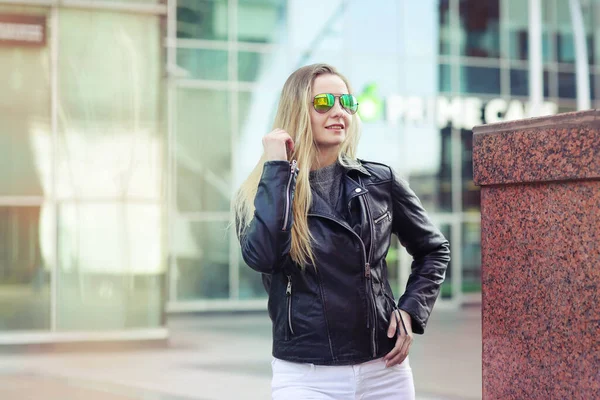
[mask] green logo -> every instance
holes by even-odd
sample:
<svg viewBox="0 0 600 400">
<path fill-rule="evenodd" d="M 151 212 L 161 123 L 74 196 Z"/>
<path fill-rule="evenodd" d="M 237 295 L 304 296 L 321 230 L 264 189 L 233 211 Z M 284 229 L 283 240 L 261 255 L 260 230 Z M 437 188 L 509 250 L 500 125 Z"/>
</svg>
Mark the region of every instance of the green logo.
<svg viewBox="0 0 600 400">
<path fill-rule="evenodd" d="M 383 113 L 384 103 L 380 96 L 378 94 L 377 84 L 373 83 L 369 83 L 364 89 L 362 93 L 357 98 L 359 105 L 358 112 L 362 121 L 371 122 L 381 119 Z"/>
</svg>

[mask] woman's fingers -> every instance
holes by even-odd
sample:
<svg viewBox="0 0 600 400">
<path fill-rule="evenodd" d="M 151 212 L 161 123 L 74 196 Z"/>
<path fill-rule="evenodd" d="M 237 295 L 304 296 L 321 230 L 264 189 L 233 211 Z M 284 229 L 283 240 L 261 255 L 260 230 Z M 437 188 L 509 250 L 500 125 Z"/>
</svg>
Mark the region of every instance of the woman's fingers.
<svg viewBox="0 0 600 400">
<path fill-rule="evenodd" d="M 392 338 L 394 334 L 397 334 L 397 339 L 394 347 L 384 358 L 387 368 L 403 362 L 408 355 L 410 346 L 413 339 L 412 334 L 412 330 L 401 328 L 402 323 L 400 320 L 403 316 L 398 313 L 398 311 L 394 311 L 391 316 L 390 320 L 390 324 L 388 328 L 388 337 Z M 405 322 L 403 326 L 407 326 Z"/>
<path fill-rule="evenodd" d="M 281 129 L 274 129 L 273 131 L 264 136 L 262 141 L 267 160 L 288 160 L 288 151 L 293 153 L 294 145 L 293 140 L 287 132 Z"/>
</svg>

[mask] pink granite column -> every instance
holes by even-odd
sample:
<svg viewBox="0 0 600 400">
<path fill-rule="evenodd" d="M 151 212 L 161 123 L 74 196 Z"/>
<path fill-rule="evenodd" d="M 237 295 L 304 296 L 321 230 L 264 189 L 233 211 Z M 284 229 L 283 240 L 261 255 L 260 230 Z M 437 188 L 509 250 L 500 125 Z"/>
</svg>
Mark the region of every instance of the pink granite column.
<svg viewBox="0 0 600 400">
<path fill-rule="evenodd" d="M 546 117 L 481 126 L 474 128 L 474 180 L 481 188 L 482 291 L 483 383 L 483 399 L 600 399 L 600 110 L 591 110 Z"/>
</svg>

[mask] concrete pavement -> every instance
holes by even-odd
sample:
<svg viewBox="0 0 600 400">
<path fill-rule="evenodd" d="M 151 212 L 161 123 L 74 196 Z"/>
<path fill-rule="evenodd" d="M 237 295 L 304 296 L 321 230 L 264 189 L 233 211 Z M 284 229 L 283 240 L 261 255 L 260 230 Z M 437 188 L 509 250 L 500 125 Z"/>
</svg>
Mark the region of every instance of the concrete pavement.
<svg viewBox="0 0 600 400">
<path fill-rule="evenodd" d="M 173 400 L 270 399 L 270 381 L 271 339 L 270 322 L 266 313 L 251 314 L 193 315 L 172 316 L 169 320 L 170 338 L 168 347 L 163 348 L 94 352 L 25 353 L 0 355 L 0 400 L 42 399 L 47 400 Z M 481 320 L 479 307 L 459 310 L 434 310 L 425 335 L 416 337 L 410 353 L 410 362 L 413 370 L 418 399 L 427 400 L 472 400 L 481 398 Z"/>
</svg>

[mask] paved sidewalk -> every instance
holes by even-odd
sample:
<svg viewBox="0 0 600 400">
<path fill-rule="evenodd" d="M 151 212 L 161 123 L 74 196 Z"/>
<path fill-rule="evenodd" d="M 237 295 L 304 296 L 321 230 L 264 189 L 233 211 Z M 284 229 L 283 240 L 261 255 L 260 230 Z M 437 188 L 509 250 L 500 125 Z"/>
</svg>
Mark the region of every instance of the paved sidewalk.
<svg viewBox="0 0 600 400">
<path fill-rule="evenodd" d="M 270 360 L 271 340 L 270 323 L 265 313 L 247 315 L 226 314 L 214 316 L 176 316 L 169 319 L 170 343 L 166 348 L 124 351 L 0 354 L 0 400 L 179 400 L 270 399 Z M 418 399 L 427 400 L 472 400 L 481 398 L 481 320 L 479 308 L 469 308 L 458 311 L 436 310 L 431 318 L 426 335 L 416 337 L 410 355 L 410 362 L 414 373 Z"/>
</svg>

